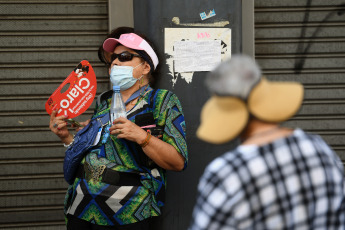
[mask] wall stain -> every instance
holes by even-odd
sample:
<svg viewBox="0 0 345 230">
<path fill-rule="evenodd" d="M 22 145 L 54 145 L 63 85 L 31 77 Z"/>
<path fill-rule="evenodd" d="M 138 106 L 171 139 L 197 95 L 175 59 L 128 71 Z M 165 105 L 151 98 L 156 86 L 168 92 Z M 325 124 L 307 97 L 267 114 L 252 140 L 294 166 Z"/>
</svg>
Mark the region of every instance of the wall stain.
<svg viewBox="0 0 345 230">
<path fill-rule="evenodd" d="M 322 24 L 328 21 L 333 15 L 341 16 L 345 14 L 345 1 L 344 3 L 337 6 L 337 8 L 341 8 L 340 9 L 336 9 L 332 11 L 328 14 L 325 17 L 318 26 L 315 30 L 311 37 L 309 37 L 309 42 L 307 43 L 305 48 L 304 49 L 305 43 L 303 42 L 299 43 L 298 47 L 297 48 L 297 54 L 302 54 L 303 58 L 296 58 L 294 69 L 295 70 L 295 74 L 299 74 L 302 72 L 306 59 L 306 55 L 309 51 L 311 46 L 313 43 L 313 39 L 315 39 L 322 28 Z M 312 0 L 308 0 L 306 5 L 308 9 L 305 13 L 303 21 L 303 25 L 307 25 L 309 18 L 310 8 Z M 306 38 L 306 34 L 307 26 L 303 26 L 300 39 L 302 40 Z"/>
</svg>

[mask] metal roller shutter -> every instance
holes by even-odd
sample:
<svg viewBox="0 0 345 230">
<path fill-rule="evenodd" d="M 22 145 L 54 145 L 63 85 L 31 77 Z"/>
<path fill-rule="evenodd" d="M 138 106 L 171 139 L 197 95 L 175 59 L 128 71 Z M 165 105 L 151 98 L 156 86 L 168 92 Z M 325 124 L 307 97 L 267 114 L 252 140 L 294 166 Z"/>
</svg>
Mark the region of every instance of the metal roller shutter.
<svg viewBox="0 0 345 230">
<path fill-rule="evenodd" d="M 294 127 L 299 127 L 308 131 L 320 134 L 333 148 L 345 163 L 345 96 L 344 91 L 345 85 L 345 0 L 307 0 L 303 1 L 297 0 L 286 1 L 282 0 L 255 0 L 255 50 L 256 58 L 263 70 L 263 74 L 271 79 L 299 81 L 305 85 L 305 101 L 298 115 L 285 124 Z"/>
<path fill-rule="evenodd" d="M 78 1 L 62 0 L 49 0 L 43 1 L 37 0 L 23 1 L 13 0 L 11 1 L 0 1 L 0 82 L 1 86 L 0 97 L 1 108 L 0 115 L 1 122 L 0 129 L 0 228 L 19 229 L 64 229 L 63 202 L 67 185 L 63 178 L 62 169 L 64 149 L 56 136 L 49 129 L 49 117 L 45 111 L 44 105 L 49 96 L 62 82 L 79 62 L 84 59 L 89 60 L 95 70 L 98 81 L 98 94 L 108 88 L 108 82 L 105 68 L 98 60 L 97 53 L 98 47 L 102 42 L 108 30 L 108 17 L 107 0 L 82 0 Z M 76 119 L 81 121 L 89 117 L 91 113 L 91 107 L 84 117 Z"/>
</svg>

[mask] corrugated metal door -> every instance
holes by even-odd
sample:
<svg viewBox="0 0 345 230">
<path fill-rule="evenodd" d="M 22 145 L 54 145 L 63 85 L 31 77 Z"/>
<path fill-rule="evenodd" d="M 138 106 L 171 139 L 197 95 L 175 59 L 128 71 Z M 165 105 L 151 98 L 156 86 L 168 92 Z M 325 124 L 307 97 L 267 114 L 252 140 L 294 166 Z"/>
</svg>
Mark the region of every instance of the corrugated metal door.
<svg viewBox="0 0 345 230">
<path fill-rule="evenodd" d="M 256 58 L 263 69 L 264 75 L 271 79 L 301 81 L 305 87 L 305 100 L 300 113 L 286 124 L 294 127 L 297 126 L 308 131 L 320 134 L 329 143 L 345 163 L 345 93 L 345 0 L 288 0 L 255 0 L 255 48 Z"/>
<path fill-rule="evenodd" d="M 0 97 L 0 104 L 1 108 L 0 119 L 0 228 L 25 229 L 64 229 L 63 202 L 67 184 L 63 179 L 62 168 L 64 149 L 56 136 L 49 131 L 49 116 L 45 113 L 44 105 L 49 96 L 62 82 L 79 62 L 84 59 L 88 59 L 95 69 L 98 80 L 98 93 L 108 89 L 105 67 L 98 61 L 97 54 L 98 47 L 104 39 L 108 29 L 107 0 L 82 0 L 78 1 L 60 0 L 42 1 L 38 0 L 22 1 L 14 0 L 12 1 L 0 1 L 0 82 L 1 86 Z M 86 113 L 85 117 L 90 117 L 90 112 Z"/>
</svg>

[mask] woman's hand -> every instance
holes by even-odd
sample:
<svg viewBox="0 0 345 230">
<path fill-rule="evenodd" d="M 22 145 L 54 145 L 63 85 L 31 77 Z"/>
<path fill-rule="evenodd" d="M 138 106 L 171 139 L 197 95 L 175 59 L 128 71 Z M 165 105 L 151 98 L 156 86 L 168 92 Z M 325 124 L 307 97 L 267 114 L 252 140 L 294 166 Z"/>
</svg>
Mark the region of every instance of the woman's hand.
<svg viewBox="0 0 345 230">
<path fill-rule="evenodd" d="M 138 143 L 142 143 L 145 139 L 147 135 L 147 132 L 138 126 L 134 123 L 125 118 L 121 117 L 115 120 L 113 124 L 109 129 L 111 134 L 113 135 L 117 135 L 117 138 L 122 138 Z"/>
<path fill-rule="evenodd" d="M 182 155 L 171 145 L 153 136 L 151 136 L 149 143 L 142 148 L 145 154 L 151 159 L 158 165 L 163 168 L 168 170 L 181 171 L 184 167 L 184 159 Z M 117 138 L 122 138 L 141 144 L 144 142 L 147 136 L 147 132 L 138 126 L 134 123 L 125 118 L 120 117 L 114 121 L 114 125 L 110 126 L 110 133 L 117 136 Z"/>
<path fill-rule="evenodd" d="M 61 140 L 68 138 L 70 134 L 67 128 L 67 123 L 64 119 L 68 118 L 65 115 L 56 117 L 57 111 L 58 110 L 53 110 L 50 117 L 50 124 L 49 126 L 52 132 L 56 134 Z"/>
</svg>

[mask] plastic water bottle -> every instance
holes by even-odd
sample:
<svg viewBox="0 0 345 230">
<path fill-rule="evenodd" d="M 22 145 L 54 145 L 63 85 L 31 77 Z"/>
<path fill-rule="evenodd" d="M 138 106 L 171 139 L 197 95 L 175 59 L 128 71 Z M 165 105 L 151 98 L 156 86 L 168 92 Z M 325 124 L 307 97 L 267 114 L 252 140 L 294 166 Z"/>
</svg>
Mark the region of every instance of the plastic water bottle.
<svg viewBox="0 0 345 230">
<path fill-rule="evenodd" d="M 122 96 L 120 92 L 120 87 L 118 86 L 113 86 L 113 93 L 111 105 L 110 112 L 110 120 L 112 125 L 114 121 L 114 120 L 120 117 L 122 117 L 126 118 L 126 108 L 122 98 Z"/>
</svg>

